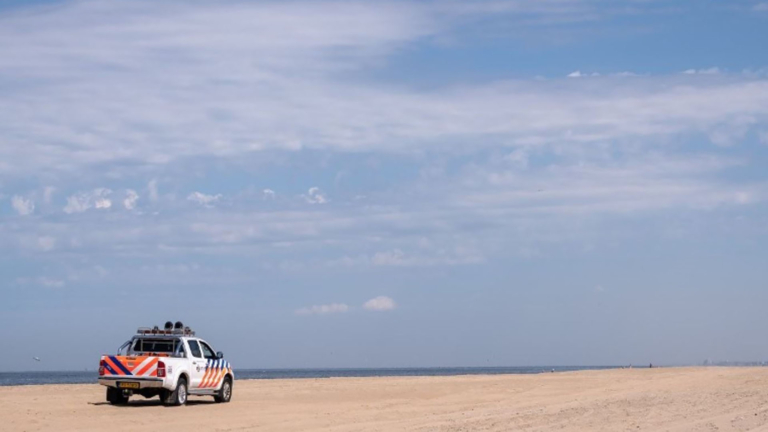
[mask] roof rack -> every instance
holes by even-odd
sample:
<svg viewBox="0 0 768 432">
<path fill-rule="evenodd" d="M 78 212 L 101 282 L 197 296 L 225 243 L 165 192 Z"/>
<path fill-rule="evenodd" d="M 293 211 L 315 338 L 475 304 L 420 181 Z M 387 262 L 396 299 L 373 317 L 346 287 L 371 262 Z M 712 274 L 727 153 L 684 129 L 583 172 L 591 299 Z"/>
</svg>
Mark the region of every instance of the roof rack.
<svg viewBox="0 0 768 432">
<path fill-rule="evenodd" d="M 195 336 L 195 332 L 188 326 L 185 327 L 182 322 L 178 321 L 175 324 L 169 321 L 165 323 L 164 329 L 160 329 L 159 326 L 149 327 L 139 327 L 137 330 L 137 335 L 180 336 Z"/>
</svg>

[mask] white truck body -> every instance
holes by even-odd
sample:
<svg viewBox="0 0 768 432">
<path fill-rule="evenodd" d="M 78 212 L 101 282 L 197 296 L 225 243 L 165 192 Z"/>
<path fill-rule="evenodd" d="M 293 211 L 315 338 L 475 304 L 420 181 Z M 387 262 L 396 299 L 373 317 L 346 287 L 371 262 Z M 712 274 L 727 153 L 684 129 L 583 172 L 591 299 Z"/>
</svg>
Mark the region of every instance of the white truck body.
<svg viewBox="0 0 768 432">
<path fill-rule="evenodd" d="M 161 396 L 163 400 L 169 399 L 179 388 L 179 382 L 184 380 L 183 401 L 178 401 L 174 404 L 182 404 L 186 402 L 186 395 L 209 395 L 228 403 L 231 396 L 234 375 L 231 365 L 223 357 L 223 353 L 214 351 L 210 344 L 194 335 L 191 331 L 166 331 L 155 329 L 140 329 L 136 335 L 119 349 L 117 355 L 105 355 L 101 357 L 98 382 L 108 388 L 107 399 L 113 403 L 125 403 L 130 395 L 139 394 L 145 397 Z M 226 398 L 222 390 L 227 390 Z"/>
</svg>

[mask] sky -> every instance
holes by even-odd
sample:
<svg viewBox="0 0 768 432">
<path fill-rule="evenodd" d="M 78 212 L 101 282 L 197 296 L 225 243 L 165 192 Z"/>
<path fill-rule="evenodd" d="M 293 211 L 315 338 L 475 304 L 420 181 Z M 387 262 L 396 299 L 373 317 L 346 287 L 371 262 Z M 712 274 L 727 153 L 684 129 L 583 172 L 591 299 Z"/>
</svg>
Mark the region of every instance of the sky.
<svg viewBox="0 0 768 432">
<path fill-rule="evenodd" d="M 768 360 L 768 67 L 768 3 L 759 1 L 550 0 L 422 1 L 51 1 L 0 1 L 0 340 L 5 346 L 0 371 L 96 369 L 100 354 L 112 353 L 139 328 L 182 319 L 239 368 L 684 364 L 713 360 Z"/>
</svg>

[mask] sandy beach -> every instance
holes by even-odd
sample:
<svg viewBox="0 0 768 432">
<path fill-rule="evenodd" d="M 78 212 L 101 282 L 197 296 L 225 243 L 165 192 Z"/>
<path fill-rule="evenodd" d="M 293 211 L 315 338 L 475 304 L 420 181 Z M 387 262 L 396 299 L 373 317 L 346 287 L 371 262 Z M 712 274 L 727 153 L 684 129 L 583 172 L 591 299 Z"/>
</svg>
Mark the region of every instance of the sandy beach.
<svg viewBox="0 0 768 432">
<path fill-rule="evenodd" d="M 61 385 L 0 387 L 0 431 L 166 430 L 171 426 L 176 430 L 347 431 L 497 431 L 518 430 L 541 431 L 568 430 L 740 431 L 768 429 L 768 368 L 662 368 L 589 371 L 532 375 L 264 380 L 236 382 L 233 401 L 229 404 L 215 404 L 208 398 L 192 398 L 186 407 L 165 408 L 155 399 L 134 398 L 129 406 L 115 407 L 104 403 L 104 389 L 96 385 Z"/>
</svg>

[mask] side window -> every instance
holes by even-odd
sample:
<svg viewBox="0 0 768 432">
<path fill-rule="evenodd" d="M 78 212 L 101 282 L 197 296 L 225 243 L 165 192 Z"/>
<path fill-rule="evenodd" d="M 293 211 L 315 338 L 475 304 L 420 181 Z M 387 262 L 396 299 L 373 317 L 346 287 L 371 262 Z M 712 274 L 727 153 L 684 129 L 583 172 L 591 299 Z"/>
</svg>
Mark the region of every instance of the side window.
<svg viewBox="0 0 768 432">
<path fill-rule="evenodd" d="M 186 357 L 185 349 L 184 345 L 182 341 L 179 341 L 179 343 L 177 347 L 177 351 L 176 352 L 179 357 L 184 358 Z"/>
<path fill-rule="evenodd" d="M 188 343 L 192 356 L 198 358 L 202 358 L 202 354 L 199 346 L 197 341 L 193 340 L 189 340 Z"/>
<path fill-rule="evenodd" d="M 216 359 L 216 356 L 212 348 L 206 343 L 201 341 L 200 344 L 201 347 L 205 358 L 208 359 Z"/>
</svg>

